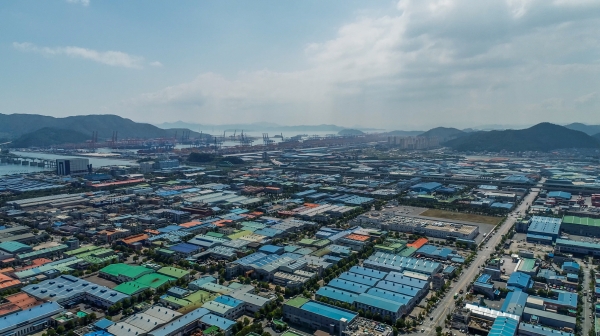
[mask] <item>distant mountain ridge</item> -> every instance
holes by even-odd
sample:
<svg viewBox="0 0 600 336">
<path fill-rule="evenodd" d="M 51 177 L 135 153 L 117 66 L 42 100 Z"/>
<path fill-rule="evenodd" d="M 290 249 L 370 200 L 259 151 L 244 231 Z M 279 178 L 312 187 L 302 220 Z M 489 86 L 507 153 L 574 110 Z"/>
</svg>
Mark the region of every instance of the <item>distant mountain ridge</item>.
<svg viewBox="0 0 600 336">
<path fill-rule="evenodd" d="M 440 127 L 430 129 L 430 130 L 419 135 L 419 136 L 424 137 L 436 137 L 444 141 L 450 140 L 466 135 L 467 133 L 458 129 L 454 128 Z"/>
<path fill-rule="evenodd" d="M 33 132 L 24 134 L 11 142 L 8 147 L 16 148 L 39 147 L 46 147 L 70 143 L 82 143 L 91 138 L 87 135 L 77 131 L 48 127 L 43 128 Z"/>
<path fill-rule="evenodd" d="M 274 123 L 262 122 L 243 124 L 228 124 L 216 125 L 192 123 L 179 121 L 175 122 L 167 122 L 155 125 L 158 127 L 163 128 L 186 128 L 197 131 L 204 130 L 205 132 L 212 129 L 219 130 L 233 131 L 236 130 L 240 133 L 243 129 L 245 132 L 260 131 L 299 132 L 324 132 L 329 131 L 334 132 L 338 132 L 345 129 L 349 129 L 348 127 L 344 127 L 331 124 L 307 125 L 295 125 L 289 126 L 276 124 Z M 377 129 L 357 127 L 351 127 L 351 129 L 356 129 L 362 131 L 377 131 Z"/>
<path fill-rule="evenodd" d="M 58 118 L 47 116 L 31 114 L 0 114 L 0 138 L 5 137 L 15 139 L 25 134 L 34 132 L 44 128 L 57 129 L 82 133 L 87 135 L 90 140 L 93 132 L 98 132 L 98 140 L 101 141 L 112 137 L 113 132 L 117 132 L 118 139 L 129 138 L 149 138 L 174 137 L 175 134 L 182 135 L 184 130 L 189 131 L 186 129 L 162 129 L 150 124 L 134 122 L 134 121 L 114 115 L 86 115 Z M 199 133 L 190 131 L 190 136 L 193 137 L 199 136 Z"/>
<path fill-rule="evenodd" d="M 516 152 L 527 151 L 547 151 L 559 149 L 574 148 L 600 148 L 600 142 L 598 139 L 580 131 L 570 129 L 566 127 L 548 123 L 541 123 L 526 129 L 520 130 L 487 131 L 469 133 L 456 139 L 450 140 L 444 143 L 445 146 L 461 151 L 483 151 L 498 152 L 503 150 Z"/>
<path fill-rule="evenodd" d="M 589 125 L 581 123 L 572 123 L 564 126 L 567 128 L 583 132 L 589 135 L 594 135 L 600 133 L 600 125 Z"/>
</svg>

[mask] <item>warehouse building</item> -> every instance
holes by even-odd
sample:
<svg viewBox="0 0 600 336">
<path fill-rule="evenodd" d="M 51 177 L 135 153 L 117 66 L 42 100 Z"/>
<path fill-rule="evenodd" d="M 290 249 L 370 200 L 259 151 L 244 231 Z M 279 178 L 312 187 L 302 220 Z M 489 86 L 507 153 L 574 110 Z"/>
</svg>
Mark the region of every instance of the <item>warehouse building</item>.
<svg viewBox="0 0 600 336">
<path fill-rule="evenodd" d="M 100 307 L 107 308 L 129 297 L 129 296 L 103 286 L 98 285 L 70 275 L 62 275 L 56 278 L 43 281 L 37 284 L 32 284 L 22 288 L 22 291 L 38 299 L 57 302 L 63 306 L 71 306 L 81 302 L 85 302 Z"/>
<path fill-rule="evenodd" d="M 600 219 L 586 217 L 568 216 L 564 216 L 562 220 L 561 228 L 563 232 L 570 234 L 582 236 L 596 237 L 600 237 Z"/>
<path fill-rule="evenodd" d="M 557 252 L 579 254 L 587 255 L 589 254 L 595 256 L 600 256 L 600 244 L 591 242 L 576 241 L 564 239 L 556 239 L 555 251 Z"/>
<path fill-rule="evenodd" d="M 115 264 L 111 264 L 103 268 L 99 272 L 99 276 L 110 280 L 119 283 L 136 280 L 144 275 L 150 274 L 155 272 L 153 269 L 142 266 L 136 266 L 120 263 Z"/>
<path fill-rule="evenodd" d="M 342 336 L 343 331 L 345 331 L 348 325 L 354 321 L 358 314 L 352 311 L 335 307 L 330 305 L 309 300 L 303 297 L 296 297 L 286 302 L 283 306 L 283 316 L 286 321 L 296 324 L 305 326 L 315 330 L 322 330 L 327 332 L 332 335 Z"/>
<path fill-rule="evenodd" d="M 376 270 L 387 272 L 391 272 L 393 271 L 401 273 L 405 270 L 430 275 L 441 272 L 443 268 L 440 263 L 426 260 L 400 256 L 395 254 L 391 254 L 379 252 L 376 252 L 363 262 L 363 266 Z"/>
<path fill-rule="evenodd" d="M 527 239 L 528 241 L 535 242 L 547 243 L 551 244 L 557 239 L 560 234 L 561 222 L 562 222 L 560 218 L 545 217 L 539 216 L 533 216 L 529 224 L 527 232 L 528 232 Z"/>
<path fill-rule="evenodd" d="M 52 317 L 63 312 L 64 310 L 58 303 L 51 301 L 20 311 L 15 312 L 4 316 L 0 321 L 0 335 L 26 335 L 41 332 L 50 326 Z"/>
<path fill-rule="evenodd" d="M 440 221 L 436 221 L 425 219 L 403 216 L 398 215 L 382 221 L 381 229 L 386 230 L 420 234 L 428 237 L 443 238 L 451 237 L 459 239 L 475 239 L 479 233 L 479 226 L 463 224 Z"/>
<path fill-rule="evenodd" d="M 204 330 L 210 327 L 215 326 L 227 336 L 231 336 L 231 330 L 235 322 L 215 315 L 210 313 L 210 311 L 204 308 L 199 308 L 174 320 L 163 326 L 148 333 L 149 336 L 182 336 L 191 335 L 193 331 L 200 329 Z"/>
</svg>

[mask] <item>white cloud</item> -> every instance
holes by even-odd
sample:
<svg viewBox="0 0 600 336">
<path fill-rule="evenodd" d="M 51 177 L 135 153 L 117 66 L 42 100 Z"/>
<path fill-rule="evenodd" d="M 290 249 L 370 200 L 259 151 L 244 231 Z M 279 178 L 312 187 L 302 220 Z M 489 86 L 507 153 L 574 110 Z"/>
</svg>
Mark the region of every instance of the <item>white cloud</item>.
<svg viewBox="0 0 600 336">
<path fill-rule="evenodd" d="M 516 0 L 472 1 L 468 0 L 403 0 L 398 3 L 397 10 L 380 17 L 362 17 L 339 28 L 336 37 L 327 41 L 311 43 L 303 50 L 310 65 L 307 69 L 285 72 L 263 71 L 243 72 L 232 78 L 212 73 L 200 74 L 194 80 L 140 96 L 128 102 L 133 114 L 137 109 L 158 120 L 177 113 L 179 119 L 195 120 L 200 114 L 207 122 L 254 121 L 263 120 L 292 123 L 310 123 L 331 122 L 352 125 L 360 123 L 410 128 L 436 124 L 469 125 L 509 122 L 531 123 L 547 119 L 559 122 L 561 118 L 577 118 L 585 115 L 571 104 L 561 102 L 572 101 L 590 91 L 589 86 L 600 86 L 600 67 L 596 56 L 600 51 L 600 2 L 580 0 L 576 1 Z"/>
<path fill-rule="evenodd" d="M 67 3 L 74 4 L 78 4 L 86 7 L 90 5 L 90 0 L 66 0 Z"/>
<path fill-rule="evenodd" d="M 74 58 L 79 58 L 89 60 L 111 66 L 130 68 L 143 68 L 145 61 L 143 57 L 131 55 L 120 51 L 99 51 L 78 47 L 71 46 L 63 47 L 56 47 L 52 48 L 48 47 L 39 47 L 31 43 L 26 42 L 22 43 L 14 42 L 13 47 L 17 50 L 25 52 L 31 52 L 40 54 L 46 56 L 53 56 L 62 55 Z M 152 66 L 161 66 L 163 65 L 156 61 L 149 64 Z"/>
<path fill-rule="evenodd" d="M 157 67 L 161 67 L 164 65 L 161 62 L 157 61 L 152 61 L 154 62 L 150 62 L 149 65 L 152 66 Z"/>
</svg>

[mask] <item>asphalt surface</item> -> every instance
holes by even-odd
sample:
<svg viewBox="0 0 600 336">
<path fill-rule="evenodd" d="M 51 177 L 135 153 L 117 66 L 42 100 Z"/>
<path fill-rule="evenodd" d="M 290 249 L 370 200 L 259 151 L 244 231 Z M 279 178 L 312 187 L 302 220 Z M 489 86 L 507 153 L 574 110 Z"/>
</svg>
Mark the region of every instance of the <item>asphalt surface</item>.
<svg viewBox="0 0 600 336">
<path fill-rule="evenodd" d="M 584 306 L 583 312 L 582 331 L 582 335 L 588 335 L 590 329 L 594 329 L 594 319 L 590 318 L 590 314 L 594 314 L 594 306 L 596 299 L 592 300 L 592 304 L 588 302 L 588 298 L 594 298 L 594 292 L 590 293 L 589 284 L 591 280 L 590 273 L 589 275 L 590 268 L 586 265 L 584 268 L 583 291 L 588 290 L 588 296 L 583 296 Z"/>
<path fill-rule="evenodd" d="M 516 209 L 510 213 L 505 222 L 499 229 L 497 233 L 493 234 L 488 241 L 483 245 L 483 249 L 477 253 L 476 257 L 469 268 L 463 269 L 463 274 L 457 282 L 453 283 L 452 287 L 443 299 L 438 303 L 438 307 L 427 317 L 423 325 L 418 327 L 419 334 L 428 335 L 436 335 L 435 327 L 440 326 L 447 332 L 444 322 L 447 315 L 451 313 L 455 307 L 454 293 L 458 293 L 461 288 L 466 293 L 466 287 L 481 270 L 477 267 L 484 265 L 485 262 L 495 250 L 495 246 L 500 242 L 502 235 L 506 234 L 516 221 L 519 216 L 524 215 L 526 211 L 535 199 L 539 193 L 542 181 L 534 188 L 530 192 Z M 429 320 L 432 315 L 434 320 Z M 420 332 L 421 328 L 425 331 Z M 460 298 L 465 295 L 459 295 Z"/>
</svg>

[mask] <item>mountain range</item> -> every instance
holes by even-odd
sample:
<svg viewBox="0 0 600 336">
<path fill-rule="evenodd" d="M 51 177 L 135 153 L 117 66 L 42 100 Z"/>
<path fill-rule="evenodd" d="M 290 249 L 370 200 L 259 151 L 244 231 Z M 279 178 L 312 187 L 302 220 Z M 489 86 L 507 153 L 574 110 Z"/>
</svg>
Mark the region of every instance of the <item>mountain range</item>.
<svg viewBox="0 0 600 336">
<path fill-rule="evenodd" d="M 354 129 L 362 131 L 382 131 L 374 128 L 353 127 L 349 128 L 331 124 L 309 125 L 295 125 L 291 126 L 281 125 L 273 123 L 263 122 L 241 124 L 226 124 L 216 125 L 191 123 L 180 121 L 175 122 L 169 122 L 158 124 L 156 126 L 167 129 L 172 128 L 186 128 L 197 131 L 203 131 L 205 132 L 215 130 L 232 132 L 236 130 L 239 132 L 243 131 L 246 132 L 267 131 L 284 132 L 337 132 L 347 129 Z"/>
<path fill-rule="evenodd" d="M 445 142 L 443 145 L 459 151 L 488 151 L 492 152 L 507 151 L 515 152 L 528 151 L 549 151 L 558 149 L 579 148 L 600 148 L 600 141 L 598 137 L 593 137 L 581 131 L 572 129 L 562 126 L 549 123 L 541 123 L 526 129 L 518 130 L 488 131 L 484 131 L 468 133 L 451 140 Z"/>
<path fill-rule="evenodd" d="M 55 130 L 62 130 L 66 132 L 76 132 L 86 135 L 90 140 L 92 137 L 92 133 L 97 132 L 99 141 L 112 138 L 113 132 L 117 132 L 118 139 L 129 138 L 150 138 L 173 137 L 177 134 L 182 135 L 184 131 L 190 131 L 190 137 L 196 137 L 201 134 L 182 128 L 163 129 L 147 123 L 140 123 L 114 115 L 86 115 L 58 118 L 47 116 L 31 114 L 0 114 L 0 138 L 13 139 L 47 128 L 46 134 L 52 133 L 60 138 L 60 133 Z M 29 138 L 36 137 L 33 135 L 29 136 Z M 54 139 L 60 142 L 59 138 Z"/>
</svg>

